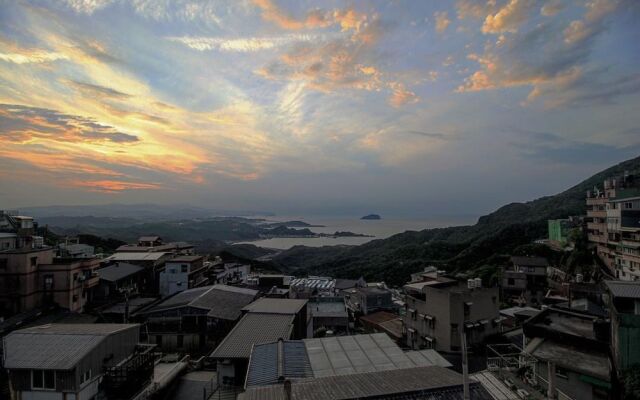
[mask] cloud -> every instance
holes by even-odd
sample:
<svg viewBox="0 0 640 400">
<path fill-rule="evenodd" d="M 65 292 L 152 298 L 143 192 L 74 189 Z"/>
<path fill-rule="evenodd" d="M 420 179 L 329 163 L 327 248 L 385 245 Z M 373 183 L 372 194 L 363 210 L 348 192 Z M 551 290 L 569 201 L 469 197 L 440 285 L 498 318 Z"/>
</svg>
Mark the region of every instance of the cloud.
<svg viewBox="0 0 640 400">
<path fill-rule="evenodd" d="M 472 53 L 467 57 L 479 64 L 480 68 L 467 77 L 462 85 L 457 88 L 457 92 L 489 90 L 512 87 L 529 86 L 531 90 L 523 104 L 527 104 L 539 98 L 543 98 L 547 106 L 579 105 L 610 102 L 617 96 L 631 93 L 635 85 L 635 77 L 631 75 L 624 78 L 630 80 L 629 91 L 623 85 L 606 76 L 605 70 L 588 67 L 589 59 L 596 37 L 606 29 L 607 23 L 606 17 L 616 10 L 614 0 L 598 0 L 586 4 L 585 19 L 574 21 L 566 28 L 554 21 L 544 21 L 526 31 L 514 33 L 506 37 L 502 36 L 495 46 L 487 45 L 483 54 Z M 564 37 L 565 41 L 558 41 L 557 37 Z"/>
<path fill-rule="evenodd" d="M 96 11 L 100 9 L 104 8 L 114 2 L 114 0 L 64 0 L 67 6 L 71 8 L 75 11 L 79 13 L 92 14 Z"/>
<path fill-rule="evenodd" d="M 549 0 L 542 6 L 540 11 L 541 15 L 549 17 L 554 16 L 560 12 L 561 11 L 562 11 L 565 6 L 565 5 L 562 0 Z"/>
<path fill-rule="evenodd" d="M 367 19 L 366 15 L 359 13 L 352 9 L 340 9 L 332 11 L 324 11 L 319 9 L 315 9 L 308 12 L 305 17 L 298 19 L 291 16 L 279 7 L 271 0 L 253 0 L 254 4 L 262 10 L 262 18 L 279 26 L 284 29 L 293 30 L 314 29 L 323 28 L 335 25 L 339 25 L 342 31 L 346 31 L 350 30 L 357 31 L 364 25 Z"/>
<path fill-rule="evenodd" d="M 288 46 L 297 43 L 326 41 L 328 35 L 294 34 L 289 35 L 268 37 L 230 38 L 208 37 L 193 37 L 189 36 L 177 37 L 169 37 L 168 40 L 184 44 L 193 49 L 201 51 L 213 50 L 233 52 L 251 52 L 267 50 L 271 50 L 279 47 Z"/>
<path fill-rule="evenodd" d="M 66 60 L 69 58 L 65 55 L 57 52 L 52 52 L 41 50 L 28 50 L 26 49 L 18 53 L 0 53 L 0 60 L 16 64 L 42 63 L 46 63 L 59 60 Z"/>
<path fill-rule="evenodd" d="M 436 12 L 434 13 L 434 17 L 436 22 L 435 27 L 437 33 L 443 33 L 451 23 L 450 19 L 448 18 L 448 14 L 445 10 L 441 12 Z"/>
<path fill-rule="evenodd" d="M 88 97 L 93 97 L 112 99 L 125 100 L 131 98 L 132 96 L 128 94 L 108 87 L 71 80 L 64 80 L 64 82 L 68 84 L 83 94 Z"/>
<path fill-rule="evenodd" d="M 84 188 L 90 191 L 105 193 L 117 193 L 132 190 L 157 190 L 163 187 L 157 183 L 148 183 L 134 182 L 115 180 L 74 180 L 67 182 L 67 185 L 74 187 Z"/>
<path fill-rule="evenodd" d="M 74 142 L 96 142 L 127 143 L 134 143 L 140 141 L 137 136 L 121 132 L 111 126 L 98 123 L 94 119 L 61 113 L 54 110 L 26 106 L 6 104 L 0 104 L 0 119 L 1 123 L 0 141 L 4 140 L 23 142 L 38 138 L 55 141 Z"/>
<path fill-rule="evenodd" d="M 392 92 L 389 102 L 393 107 L 399 107 L 404 105 L 417 103 L 419 101 L 419 97 L 413 92 L 407 89 L 404 84 L 397 82 L 392 82 L 390 85 Z"/>
<path fill-rule="evenodd" d="M 489 33 L 516 32 L 521 24 L 526 20 L 529 13 L 536 4 L 536 0 L 510 0 L 494 14 L 488 14 L 482 27 L 482 32 L 486 34 Z"/>
<path fill-rule="evenodd" d="M 470 18 L 477 19 L 483 19 L 490 13 L 494 12 L 497 7 L 497 3 L 496 0 L 458 0 L 456 3 L 456 7 L 457 15 L 458 19 L 466 19 Z"/>
</svg>

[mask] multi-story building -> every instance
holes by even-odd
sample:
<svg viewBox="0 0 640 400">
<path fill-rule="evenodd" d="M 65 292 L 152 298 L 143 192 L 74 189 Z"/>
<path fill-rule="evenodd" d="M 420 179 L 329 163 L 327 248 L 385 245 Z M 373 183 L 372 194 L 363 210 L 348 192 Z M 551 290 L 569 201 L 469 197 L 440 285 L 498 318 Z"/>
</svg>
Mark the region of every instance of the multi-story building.
<svg viewBox="0 0 640 400">
<path fill-rule="evenodd" d="M 548 263 L 546 259 L 539 257 L 512 257 L 510 266 L 503 271 L 502 282 L 503 295 L 506 300 L 522 305 L 537 305 L 542 303 L 547 286 L 547 271 Z"/>
<path fill-rule="evenodd" d="M 161 296 L 168 296 L 188 289 L 206 285 L 208 281 L 206 274 L 207 269 L 204 263 L 204 257 L 200 256 L 179 256 L 166 262 L 164 270 L 160 273 L 159 280 L 159 287 Z"/>
<path fill-rule="evenodd" d="M 604 180 L 603 191 L 597 188 L 587 193 L 587 225 L 588 239 L 594 247 L 597 255 L 609 270 L 611 274 L 622 280 L 634 281 L 640 279 L 640 186 L 634 176 L 627 173 L 622 177 L 615 177 Z"/>
<path fill-rule="evenodd" d="M 138 345 L 140 326 L 136 324 L 50 324 L 14 331 L 3 339 L 3 366 L 8 372 L 12 399 L 78 399 L 113 398 L 129 398 L 153 377 L 154 357 L 149 346 Z"/>
<path fill-rule="evenodd" d="M 500 329 L 498 288 L 484 288 L 478 280 L 471 280 L 466 284 L 440 275 L 437 271 L 424 275 L 424 281 L 410 283 L 404 286 L 406 311 L 403 317 L 403 328 L 407 345 L 413 349 L 430 348 L 440 351 L 459 351 L 461 347 L 461 333 L 465 332 L 468 345 L 473 346 L 481 344 L 488 335 L 498 333 Z"/>
<path fill-rule="evenodd" d="M 356 314 L 365 315 L 379 311 L 392 311 L 397 310 L 397 306 L 393 301 L 393 293 L 383 285 L 381 284 L 378 286 L 358 287 L 348 290 L 342 291 L 343 296 L 350 311 Z"/>
</svg>

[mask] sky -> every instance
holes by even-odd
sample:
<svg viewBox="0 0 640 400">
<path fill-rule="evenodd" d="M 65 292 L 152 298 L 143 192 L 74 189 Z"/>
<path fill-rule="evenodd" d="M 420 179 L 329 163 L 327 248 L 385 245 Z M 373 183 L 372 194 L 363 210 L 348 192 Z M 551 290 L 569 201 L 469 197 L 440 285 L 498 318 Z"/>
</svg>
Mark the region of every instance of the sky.
<svg viewBox="0 0 640 400">
<path fill-rule="evenodd" d="M 229 210 L 258 210 L 287 214 L 328 215 L 378 213 L 401 216 L 478 215 L 505 204 L 560 192 L 610 165 L 640 155 L 640 4 L 637 0 L 333 1 L 236 0 L 232 1 L 160 0 L 74 0 L 22 1 L 0 0 L 0 208 L 73 204 L 135 203 L 182 204 Z"/>
</svg>

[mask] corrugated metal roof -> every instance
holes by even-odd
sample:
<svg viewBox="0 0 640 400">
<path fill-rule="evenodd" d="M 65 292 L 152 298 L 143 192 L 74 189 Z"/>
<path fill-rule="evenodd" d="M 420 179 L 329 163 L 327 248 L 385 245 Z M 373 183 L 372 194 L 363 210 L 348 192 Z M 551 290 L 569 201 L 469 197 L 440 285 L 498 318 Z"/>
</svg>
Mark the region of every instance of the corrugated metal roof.
<svg viewBox="0 0 640 400">
<path fill-rule="evenodd" d="M 211 285 L 182 291 L 149 309 L 143 312 L 146 314 L 150 314 L 187 306 L 207 310 L 210 317 L 229 320 L 237 320 L 241 315 L 241 310 L 255 299 L 258 293 L 254 290 L 224 285 Z"/>
<path fill-rule="evenodd" d="M 145 269 L 140 266 L 122 262 L 119 262 L 114 264 L 97 270 L 100 279 L 111 282 L 114 282 L 127 277 L 135 274 Z"/>
<path fill-rule="evenodd" d="M 431 398 L 456 400 L 463 398 L 462 379 L 461 375 L 451 370 L 435 366 L 396 370 L 380 371 L 342 376 L 334 376 L 322 378 L 305 379 L 292 381 L 291 390 L 291 400 L 338 400 L 371 398 L 382 399 L 404 394 L 402 398 L 407 400 Z M 250 388 L 243 394 L 239 396 L 238 400 L 283 400 L 287 398 L 282 385 L 267 386 Z M 486 392 L 478 382 L 471 382 L 470 387 L 471 400 L 492 400 L 491 396 Z"/>
<path fill-rule="evenodd" d="M 640 282 L 634 282 L 612 281 L 605 281 L 605 283 L 614 297 L 636 298 L 636 299 L 640 298 Z"/>
<path fill-rule="evenodd" d="M 303 378 L 312 377 L 313 375 L 304 343 L 298 340 L 296 341 L 277 341 L 277 342 L 255 345 L 251 354 L 251 358 L 247 374 L 246 387 L 259 386 L 274 384 L 281 382 L 280 378 Z"/>
<path fill-rule="evenodd" d="M 307 300 L 303 299 L 289 299 L 267 298 L 263 297 L 250 304 L 243 308 L 243 311 L 255 313 L 289 314 L 296 314 L 307 304 Z"/>
<path fill-rule="evenodd" d="M 286 314 L 274 314 L 248 313 L 241 319 L 215 350 L 211 353 L 211 357 L 216 358 L 249 358 L 253 345 L 277 341 L 279 339 L 289 339 L 292 331 L 294 316 Z"/>
<path fill-rule="evenodd" d="M 116 253 L 106 258 L 105 260 L 110 261 L 155 261 L 159 259 L 169 253 L 163 252 L 119 252 L 121 253 Z"/>
<path fill-rule="evenodd" d="M 127 329 L 139 329 L 139 324 L 52 324 L 15 331 L 4 338 L 4 368 L 9 369 L 38 369 L 67 370 L 72 368 L 95 347 L 108 336 Z"/>
<path fill-rule="evenodd" d="M 311 277 L 307 278 L 297 278 L 292 280 L 290 284 L 291 287 L 303 287 L 315 289 L 321 289 L 326 290 L 331 289 L 335 287 L 335 280 L 329 278 L 317 277 Z"/>
</svg>

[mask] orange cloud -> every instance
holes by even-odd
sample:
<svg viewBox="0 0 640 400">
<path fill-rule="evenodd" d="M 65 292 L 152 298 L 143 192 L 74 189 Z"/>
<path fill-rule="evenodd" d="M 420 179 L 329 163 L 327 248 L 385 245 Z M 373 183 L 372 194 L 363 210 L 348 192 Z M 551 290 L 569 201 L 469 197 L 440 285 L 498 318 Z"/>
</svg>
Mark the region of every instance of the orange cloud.
<svg viewBox="0 0 640 400">
<path fill-rule="evenodd" d="M 407 89 L 404 84 L 397 82 L 391 82 L 390 86 L 392 90 L 392 94 L 389 100 L 390 104 L 395 107 L 399 107 L 408 104 L 413 104 L 419 102 L 419 97 L 413 92 Z"/>
<path fill-rule="evenodd" d="M 284 29 L 295 30 L 325 28 L 334 25 L 340 25 L 342 31 L 349 31 L 347 30 L 359 31 L 361 26 L 366 22 L 366 15 L 361 14 L 352 9 L 338 10 L 331 12 L 326 12 L 318 9 L 309 11 L 303 19 L 297 19 L 289 15 L 279 7 L 271 0 L 254 0 L 254 4 L 262 10 L 262 18 L 275 24 Z"/>
<path fill-rule="evenodd" d="M 531 0 L 509 0 L 509 2 L 499 9 L 497 13 L 488 15 L 487 16 L 482 27 L 482 33 L 490 33 L 513 32 L 517 31 L 520 24 L 526 21 L 529 12 L 535 5 L 537 1 Z"/>
<path fill-rule="evenodd" d="M 68 185 L 74 187 L 85 188 L 91 191 L 105 193 L 117 193 L 129 190 L 157 190 L 162 188 L 161 184 L 153 183 L 140 183 L 123 181 L 109 180 L 75 180 L 68 182 Z"/>
<path fill-rule="evenodd" d="M 441 34 L 445 31 L 450 24 L 451 22 L 448 17 L 448 15 L 446 11 L 442 11 L 444 12 L 435 12 L 434 15 L 436 23 L 435 28 L 436 26 L 436 31 Z"/>
</svg>

